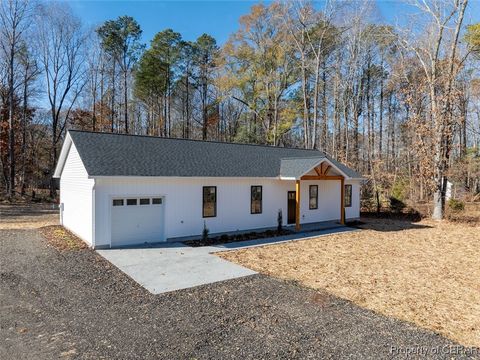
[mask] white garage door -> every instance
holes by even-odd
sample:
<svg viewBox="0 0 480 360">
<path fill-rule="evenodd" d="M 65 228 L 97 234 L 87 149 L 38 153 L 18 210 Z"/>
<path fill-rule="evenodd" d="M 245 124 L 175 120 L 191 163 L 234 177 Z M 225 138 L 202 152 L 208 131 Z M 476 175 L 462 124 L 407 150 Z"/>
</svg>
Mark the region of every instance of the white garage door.
<svg viewBox="0 0 480 360">
<path fill-rule="evenodd" d="M 163 241 L 163 232 L 164 228 L 163 213 L 164 209 L 163 198 L 150 196 L 152 197 L 137 197 L 113 198 L 111 204 L 111 246 L 114 247 Z"/>
</svg>

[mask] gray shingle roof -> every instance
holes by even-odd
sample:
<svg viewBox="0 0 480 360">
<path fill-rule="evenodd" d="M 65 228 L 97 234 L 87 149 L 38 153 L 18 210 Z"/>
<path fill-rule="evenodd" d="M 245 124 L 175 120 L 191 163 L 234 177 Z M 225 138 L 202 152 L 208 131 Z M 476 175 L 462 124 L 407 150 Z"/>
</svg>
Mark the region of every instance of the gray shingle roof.
<svg viewBox="0 0 480 360">
<path fill-rule="evenodd" d="M 325 159 L 325 155 L 323 154 L 320 156 L 309 158 L 287 158 L 281 160 L 280 173 L 281 177 L 296 177 L 300 174 L 304 174 L 309 171 L 313 169 L 314 167 L 318 165 L 321 160 Z"/>
<path fill-rule="evenodd" d="M 321 152 L 314 150 L 275 147 L 232 143 L 212 142 L 144 136 L 89 132 L 70 130 L 69 133 L 85 166 L 89 176 L 167 176 L 190 177 L 264 177 L 295 176 L 308 170 L 326 156 Z M 342 171 L 346 169 L 357 177 L 361 176 L 342 165 Z"/>
<path fill-rule="evenodd" d="M 342 163 L 335 160 L 329 156 L 327 155 L 324 156 L 335 166 L 342 172 L 349 177 L 357 179 L 362 178 L 362 175 L 354 170 L 348 167 Z"/>
</svg>

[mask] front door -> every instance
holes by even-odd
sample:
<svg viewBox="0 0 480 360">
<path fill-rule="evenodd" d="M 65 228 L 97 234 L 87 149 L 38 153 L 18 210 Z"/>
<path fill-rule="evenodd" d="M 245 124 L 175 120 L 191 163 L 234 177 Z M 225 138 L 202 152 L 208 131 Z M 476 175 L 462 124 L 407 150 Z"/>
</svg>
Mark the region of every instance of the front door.
<svg viewBox="0 0 480 360">
<path fill-rule="evenodd" d="M 296 192 L 294 191 L 289 191 L 288 194 L 288 214 L 287 223 L 290 224 L 294 224 L 296 221 Z"/>
</svg>

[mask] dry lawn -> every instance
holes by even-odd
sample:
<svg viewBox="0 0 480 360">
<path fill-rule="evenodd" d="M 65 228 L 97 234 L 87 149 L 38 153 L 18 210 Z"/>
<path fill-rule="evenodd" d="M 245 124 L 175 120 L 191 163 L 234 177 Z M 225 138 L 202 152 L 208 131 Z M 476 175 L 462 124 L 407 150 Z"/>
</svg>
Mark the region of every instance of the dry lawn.
<svg viewBox="0 0 480 360">
<path fill-rule="evenodd" d="M 17 229 L 30 229 L 39 228 L 45 226 L 55 225 L 59 223 L 59 219 L 58 210 L 55 210 L 52 204 L 0 204 L 0 230 Z"/>
<path fill-rule="evenodd" d="M 466 346 L 480 347 L 480 224 L 472 225 L 455 224 L 446 222 L 438 223 L 428 220 L 413 224 L 408 222 L 367 219 L 362 231 L 325 236 L 314 239 L 220 253 L 219 256 L 263 273 L 283 279 L 294 280 L 314 289 L 324 289 L 333 294 L 384 315 L 415 323 L 421 327 L 435 331 Z"/>
</svg>

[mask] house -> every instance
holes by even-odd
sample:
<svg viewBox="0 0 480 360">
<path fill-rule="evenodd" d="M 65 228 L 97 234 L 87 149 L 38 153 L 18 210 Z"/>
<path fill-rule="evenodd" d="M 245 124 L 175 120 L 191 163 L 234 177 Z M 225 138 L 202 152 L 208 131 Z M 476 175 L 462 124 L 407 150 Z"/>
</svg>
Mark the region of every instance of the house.
<svg viewBox="0 0 480 360">
<path fill-rule="evenodd" d="M 293 224 L 298 231 L 303 224 L 335 220 L 341 222 L 359 217 L 360 201 L 359 190 L 362 176 L 319 151 L 265 146 L 107 133 L 98 133 L 70 130 L 66 135 L 54 176 L 60 179 L 60 219 L 62 224 L 94 248 L 107 248 L 199 236 L 205 225 L 212 234 L 273 227 L 277 226 L 278 211 L 282 211 L 284 225 Z"/>
</svg>

